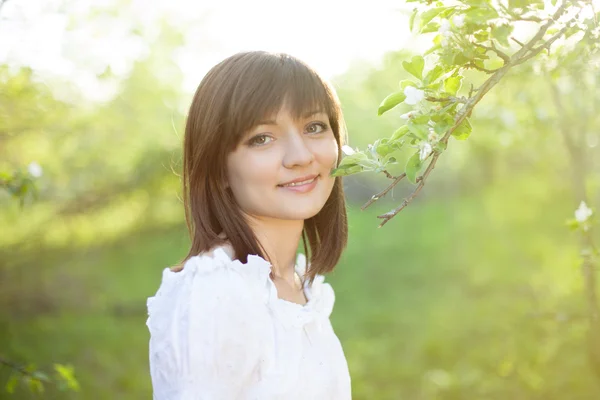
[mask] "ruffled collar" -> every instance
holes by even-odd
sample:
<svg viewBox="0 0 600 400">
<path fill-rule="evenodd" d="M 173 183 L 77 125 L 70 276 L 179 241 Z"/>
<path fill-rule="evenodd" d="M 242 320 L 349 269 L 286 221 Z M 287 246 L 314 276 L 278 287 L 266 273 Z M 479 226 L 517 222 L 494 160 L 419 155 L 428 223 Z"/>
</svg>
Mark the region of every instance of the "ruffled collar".
<svg viewBox="0 0 600 400">
<path fill-rule="evenodd" d="M 303 290 L 307 299 L 307 303 L 303 305 L 283 299 L 278 298 L 277 288 L 270 277 L 271 265 L 268 261 L 257 255 L 249 255 L 246 263 L 232 259 L 231 249 L 224 246 L 218 246 L 212 252 L 213 262 L 197 262 L 202 258 L 211 256 L 203 255 L 190 258 L 186 264 L 191 264 L 204 270 L 227 267 L 233 268 L 246 278 L 256 290 L 257 294 L 272 312 L 277 319 L 287 326 L 301 327 L 319 317 L 328 318 L 332 311 L 335 299 L 333 291 L 330 285 L 324 282 L 325 276 L 317 274 L 312 284 L 305 277 L 307 262 L 304 254 L 297 254 L 295 269 L 303 282 Z M 185 265 L 183 269 L 179 274 L 189 269 L 190 265 Z"/>
</svg>

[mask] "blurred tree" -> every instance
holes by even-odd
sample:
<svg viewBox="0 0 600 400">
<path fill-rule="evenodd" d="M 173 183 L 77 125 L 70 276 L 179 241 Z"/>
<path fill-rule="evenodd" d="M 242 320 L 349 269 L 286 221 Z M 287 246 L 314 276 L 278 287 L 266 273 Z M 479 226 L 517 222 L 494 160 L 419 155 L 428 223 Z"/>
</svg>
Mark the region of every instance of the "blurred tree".
<svg viewBox="0 0 600 400">
<path fill-rule="evenodd" d="M 469 137 L 473 128 L 470 119 L 472 112 L 488 93 L 516 67 L 529 62 L 528 69 L 519 68 L 520 77 L 514 81 L 523 86 L 526 80 L 535 78 L 532 70 L 544 71 L 550 92 L 544 100 L 529 87 L 527 91 L 521 91 L 516 98 L 497 92 L 494 101 L 487 103 L 488 111 L 499 112 L 505 125 L 516 127 L 522 103 L 529 110 L 534 102 L 536 115 L 557 115 L 541 123 L 562 136 L 568 153 L 573 196 L 581 204 L 569 224 L 582 232 L 582 266 L 589 317 L 589 354 L 593 369 L 600 379 L 600 314 L 597 291 L 597 259 L 600 254 L 593 242 L 592 221 L 593 211 L 588 208 L 587 188 L 593 169 L 591 155 L 598 142 L 597 90 L 600 53 L 600 14 L 595 10 L 593 1 L 524 1 L 494 2 L 487 0 L 464 0 L 457 2 L 434 2 L 423 0 L 415 8 L 410 20 L 421 34 L 435 32 L 434 46 L 423 54 L 401 64 L 413 78 L 400 81 L 400 90 L 386 96 L 378 108 L 381 115 L 403 103 L 414 108 L 404 115 L 407 122 L 395 131 L 390 138 L 375 140 L 364 152 L 346 148 L 346 156 L 333 174 L 337 176 L 349 175 L 365 171 L 383 172 L 392 182 L 386 189 L 376 194 L 364 205 L 363 209 L 387 194 L 399 182 L 405 178 L 418 186 L 397 208 L 379 216 L 382 226 L 404 209 L 420 192 L 441 154 L 446 150 L 449 138 L 464 140 Z M 484 166 L 483 179 L 491 179 L 496 151 L 506 136 L 494 135 L 493 129 L 477 148 L 482 159 L 478 164 Z M 540 147 L 531 144 L 544 143 L 545 137 L 537 132 L 526 132 L 541 125 L 525 123 L 521 135 L 527 142 L 525 158 L 539 158 Z M 404 172 L 394 177 L 388 170 L 396 164 L 398 155 L 407 148 L 416 148 L 405 163 Z M 523 23 L 533 26 L 534 32 L 526 41 L 512 36 L 516 26 Z M 487 77 L 469 76 L 467 70 L 479 72 Z M 556 111 L 550 111 L 547 106 L 553 101 Z"/>
</svg>

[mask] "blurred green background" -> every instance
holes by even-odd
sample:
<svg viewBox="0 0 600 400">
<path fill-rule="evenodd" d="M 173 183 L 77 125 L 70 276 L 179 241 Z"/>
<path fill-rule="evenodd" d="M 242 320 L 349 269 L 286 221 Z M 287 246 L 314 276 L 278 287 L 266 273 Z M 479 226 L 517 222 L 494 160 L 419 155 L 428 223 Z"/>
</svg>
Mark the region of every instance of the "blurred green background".
<svg viewBox="0 0 600 400">
<path fill-rule="evenodd" d="M 337 294 L 331 321 L 344 347 L 352 376 L 353 399 L 600 399 L 600 367 L 588 360 L 587 310 L 581 273 L 579 236 L 564 225 L 579 205 L 582 187 L 587 192 L 589 205 L 597 210 L 600 200 L 598 71 L 563 70 L 560 78 L 550 79 L 525 65 L 515 71 L 475 109 L 473 134 L 466 142 L 451 141 L 423 191 L 412 204 L 380 230 L 376 216 L 398 205 L 413 188 L 405 181 L 385 198 L 362 212 L 359 207 L 387 184 L 386 177 L 364 174 L 344 178 L 348 201 L 350 236 L 348 248 L 335 271 L 326 278 Z M 39 369 L 50 371 L 54 362 L 72 365 L 81 386 L 80 392 L 61 392 L 49 385 L 42 397 L 52 399 L 151 399 L 145 301 L 158 289 L 162 269 L 179 261 L 186 254 L 188 243 L 179 191 L 180 145 L 190 93 L 180 90 L 183 76 L 172 56 L 183 40 L 177 28 L 165 23 L 154 37 L 151 51 L 136 59 L 130 71 L 117 80 L 109 68 L 96 74 L 102 86 L 117 83 L 114 95 L 103 101 L 90 101 L 68 81 L 43 79 L 34 67 L 0 64 L 0 170 L 26 173 L 31 161 L 42 166 L 42 176 L 36 179 L 37 197 L 27 195 L 23 207 L 5 191 L 0 191 L 0 355 L 20 364 L 35 363 Z M 352 147 L 364 148 L 378 137 L 388 137 L 401 122 L 402 109 L 377 117 L 377 105 L 405 77 L 399 65 L 412 54 L 406 50 L 387 53 L 380 66 L 358 61 L 332 79 L 343 105 Z M 561 129 L 569 125 L 588 157 L 583 165 L 566 150 Z M 20 386 L 12 396 L 0 390 L 0 398 L 40 398 Z M 0 384 L 4 385 L 12 370 L 0 365 Z M 555 86 L 565 108 L 559 111 L 551 93 Z"/>
</svg>

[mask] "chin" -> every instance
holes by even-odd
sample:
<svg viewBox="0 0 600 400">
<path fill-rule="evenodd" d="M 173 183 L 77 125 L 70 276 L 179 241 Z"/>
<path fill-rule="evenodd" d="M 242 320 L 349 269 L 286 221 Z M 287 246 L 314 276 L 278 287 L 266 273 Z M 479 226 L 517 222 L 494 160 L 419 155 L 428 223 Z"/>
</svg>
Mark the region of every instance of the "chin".
<svg viewBox="0 0 600 400">
<path fill-rule="evenodd" d="M 286 209 L 279 211 L 275 217 L 275 218 L 289 220 L 305 220 L 313 217 L 318 214 L 322 207 L 323 206 L 303 207 L 299 206 L 297 207 L 286 207 Z"/>
</svg>

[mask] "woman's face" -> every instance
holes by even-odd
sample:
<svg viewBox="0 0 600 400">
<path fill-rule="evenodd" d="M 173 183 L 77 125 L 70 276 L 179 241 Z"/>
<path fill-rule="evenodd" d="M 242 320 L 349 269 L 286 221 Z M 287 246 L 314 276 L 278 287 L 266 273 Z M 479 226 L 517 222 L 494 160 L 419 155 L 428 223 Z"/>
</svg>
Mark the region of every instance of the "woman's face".
<svg viewBox="0 0 600 400">
<path fill-rule="evenodd" d="M 284 106 L 274 120 L 261 122 L 243 136 L 236 149 L 227 156 L 227 183 L 243 212 L 256 217 L 265 217 L 286 220 L 304 220 L 314 216 L 321 210 L 331 193 L 335 178 L 330 176 L 330 170 L 336 166 L 338 154 L 338 147 L 326 113 L 320 112 L 305 116 L 300 120 L 294 121 L 288 110 Z M 311 181 L 293 186 L 285 184 L 299 179 Z"/>
</svg>

